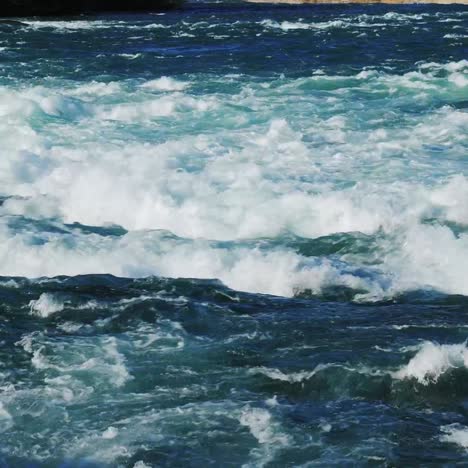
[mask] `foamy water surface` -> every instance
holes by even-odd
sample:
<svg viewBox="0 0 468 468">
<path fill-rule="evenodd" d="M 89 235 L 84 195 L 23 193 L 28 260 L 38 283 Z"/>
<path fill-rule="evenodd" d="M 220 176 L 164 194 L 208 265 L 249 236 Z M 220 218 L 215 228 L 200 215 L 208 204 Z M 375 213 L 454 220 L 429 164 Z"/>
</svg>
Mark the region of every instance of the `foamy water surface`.
<svg viewBox="0 0 468 468">
<path fill-rule="evenodd" d="M 468 68 L 466 34 L 468 12 L 464 6 L 329 6 L 291 7 L 199 2 L 165 14 L 69 18 L 0 23 L 0 367 L 0 464 L 15 466 L 145 466 L 313 466 L 372 466 L 466 463 L 468 459 L 467 379 L 468 213 Z"/>
</svg>

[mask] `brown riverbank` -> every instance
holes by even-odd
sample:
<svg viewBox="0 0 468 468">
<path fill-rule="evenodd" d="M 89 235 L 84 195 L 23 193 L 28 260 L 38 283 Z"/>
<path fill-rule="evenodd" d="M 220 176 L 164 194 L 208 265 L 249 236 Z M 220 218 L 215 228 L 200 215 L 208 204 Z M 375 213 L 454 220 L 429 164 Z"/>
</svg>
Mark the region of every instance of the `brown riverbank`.
<svg viewBox="0 0 468 468">
<path fill-rule="evenodd" d="M 459 4 L 468 5 L 468 0 L 247 0 L 248 2 L 255 3 L 267 3 L 300 4 L 374 4 L 447 4 Z"/>
</svg>

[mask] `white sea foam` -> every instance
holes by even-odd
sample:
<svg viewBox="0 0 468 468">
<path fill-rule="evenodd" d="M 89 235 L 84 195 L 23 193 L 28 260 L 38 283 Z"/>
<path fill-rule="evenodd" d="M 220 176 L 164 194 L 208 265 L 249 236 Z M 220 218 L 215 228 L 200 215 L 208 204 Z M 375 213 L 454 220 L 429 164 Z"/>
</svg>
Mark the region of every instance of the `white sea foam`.
<svg viewBox="0 0 468 468">
<path fill-rule="evenodd" d="M 453 62 L 442 63 L 432 62 L 426 62 L 419 65 L 420 69 L 425 69 L 440 70 L 442 69 L 446 70 L 450 72 L 455 72 L 462 71 L 468 69 L 468 59 L 464 59 L 459 61 Z"/>
<path fill-rule="evenodd" d="M 113 95 L 118 93 L 122 91 L 120 83 L 114 82 L 107 82 L 109 83 L 94 81 L 85 84 L 74 88 L 72 88 L 68 91 L 70 95 L 77 96 L 89 96 L 96 100 L 96 97 Z"/>
<path fill-rule="evenodd" d="M 142 54 L 140 53 L 131 54 L 125 53 L 120 53 L 122 54 L 118 54 L 118 56 L 129 60 L 135 60 L 142 57 Z"/>
<path fill-rule="evenodd" d="M 176 80 L 170 77 L 164 76 L 163 77 L 153 80 L 147 82 L 142 84 L 142 88 L 159 91 L 182 91 L 188 87 L 189 83 Z"/>
<path fill-rule="evenodd" d="M 264 20 L 261 24 L 266 26 L 269 27 L 275 28 L 279 28 L 285 31 L 297 29 L 309 29 L 311 25 L 306 23 L 300 22 L 294 22 L 284 21 L 280 23 L 278 23 L 274 21 L 268 20 Z"/>
<path fill-rule="evenodd" d="M 442 426 L 441 431 L 445 433 L 440 438 L 443 442 L 447 442 L 455 444 L 461 447 L 466 450 L 468 450 L 468 427 L 463 426 L 459 424 L 450 424 L 452 425 Z"/>
<path fill-rule="evenodd" d="M 36 315 L 42 318 L 46 318 L 55 313 L 62 311 L 64 308 L 64 302 L 55 296 L 51 294 L 47 293 L 42 293 L 39 299 L 30 301 L 29 306 L 32 314 Z"/>
<path fill-rule="evenodd" d="M 216 107 L 216 103 L 209 99 L 196 99 L 189 96 L 181 95 L 175 96 L 165 96 L 148 101 L 127 103 L 118 105 L 104 105 L 95 108 L 95 115 L 101 120 L 122 121 L 132 123 L 140 121 L 148 121 L 159 118 L 174 115 L 179 112 L 205 112 Z"/>
<path fill-rule="evenodd" d="M 18 73 L 4 73 L 0 95 L 0 274 L 34 277 L 59 274 L 104 273 L 135 277 L 153 274 L 174 277 L 218 278 L 234 289 L 288 296 L 301 292 L 360 291 L 353 299 L 368 301 L 391 297 L 415 289 L 433 289 L 447 293 L 468 294 L 468 229 L 466 159 L 468 121 L 466 110 L 467 61 L 416 65 L 409 73 L 396 74 L 390 60 L 381 68 L 372 66 L 346 76 L 330 76 L 328 66 L 300 78 L 241 75 L 214 76 L 209 66 L 206 74 L 158 77 L 174 68 L 165 66 L 177 57 L 160 59 L 136 47 L 133 37 L 123 45 L 127 53 L 103 53 L 96 60 L 117 62 L 132 71 L 124 81 L 106 74 L 86 82 L 97 63 L 80 71 L 65 70 L 72 79 L 59 79 L 55 59 L 19 64 Z M 142 388 L 129 382 L 151 361 L 163 363 L 171 356 L 179 362 L 191 339 L 178 322 L 157 320 L 138 324 L 132 310 L 147 307 L 155 294 L 117 301 L 112 314 L 103 314 L 108 304 L 103 298 L 78 305 L 60 293 L 37 293 L 30 305 L 32 314 L 42 317 L 81 315 L 82 309 L 94 309 L 97 319 L 82 324 L 69 321 L 24 336 L 17 349 L 29 372 L 0 372 L 0 429 L 3 445 L 12 459 L 81 461 L 107 466 L 128 465 L 143 468 L 144 447 L 159 447 L 162 462 L 175 454 L 188 423 L 198 431 L 204 447 L 191 445 L 202 457 L 211 439 L 240 439 L 246 468 L 280 463 L 291 450 L 314 451 L 323 465 L 349 456 L 349 446 L 321 450 L 328 435 L 370 408 L 364 404 L 350 405 L 335 417 L 317 417 L 312 432 L 281 423 L 288 408 L 285 399 L 264 395 L 246 406 L 231 394 L 224 400 L 210 401 L 211 379 L 199 385 L 193 382 L 204 374 L 201 368 L 163 366 L 166 376 L 147 378 Z M 254 26 L 259 34 L 322 38 L 340 28 L 345 35 L 369 34 L 389 25 L 426 21 L 426 15 L 404 15 L 394 12 L 383 15 L 341 16 L 335 21 L 314 21 L 314 17 Z M 427 344 L 402 350 L 408 358 L 394 377 L 428 385 L 468 366 L 466 345 Z M 179 23 L 166 30 L 143 22 L 129 27 L 154 43 L 196 32 L 211 41 L 222 38 L 216 19 L 192 25 Z M 292 371 L 279 364 L 247 371 L 282 386 L 307 384 L 326 365 L 305 371 Z M 106 22 L 40 24 L 31 28 L 54 28 L 53 35 L 66 34 L 69 41 L 86 37 L 88 30 L 127 27 Z M 356 447 L 354 458 L 382 464 L 390 450 L 385 433 Z M 441 427 L 441 439 L 467 449 L 466 426 L 454 425 Z M 58 290 L 61 280 L 18 280 L 0 280 L 2 287 L 32 285 L 33 289 Z M 242 327 L 225 342 L 233 347 L 237 340 L 267 340 L 267 334 Z M 340 366 L 338 373 L 383 375 L 384 369 Z M 243 21 L 228 26 L 233 42 L 253 26 Z M 119 312 L 132 321 L 117 334 Z M 153 74 L 140 75 L 143 55 Z M 13 57 L 25 43 L 8 48 Z M 188 382 L 171 388 L 170 378 Z M 29 67 L 28 79 L 21 80 L 22 67 Z M 170 304 L 185 308 L 183 297 Z M 41 427 L 45 417 L 52 432 Z M 39 38 L 45 31 L 29 31 Z"/>
<path fill-rule="evenodd" d="M 123 29 L 132 30 L 134 29 L 139 31 L 143 30 L 162 29 L 167 29 L 169 26 L 159 23 L 152 23 L 148 24 L 142 23 L 133 24 L 123 21 L 99 20 L 83 20 L 57 21 L 39 20 L 35 21 L 27 20 L 22 20 L 22 23 L 35 30 L 48 29 L 50 28 L 62 33 L 78 32 L 92 30 Z"/>
<path fill-rule="evenodd" d="M 282 431 L 280 425 L 274 419 L 269 411 L 263 408 L 253 408 L 248 406 L 243 409 L 239 419 L 241 425 L 247 427 L 252 435 L 260 445 L 260 449 L 253 449 L 251 452 L 252 462 L 243 466 L 254 466 L 263 467 L 273 460 L 277 451 L 287 446 L 291 443 L 290 437 Z"/>
<path fill-rule="evenodd" d="M 468 126 L 467 113 L 447 106 L 408 118 L 404 124 L 388 125 L 377 107 L 370 128 L 358 128 L 354 122 L 363 117 L 361 107 L 352 105 L 345 114 L 340 109 L 343 97 L 352 102 L 356 88 L 383 97 L 396 96 L 400 99 L 428 99 L 428 94 L 440 93 L 440 98 L 463 99 L 460 79 L 468 73 L 467 61 L 419 64 L 418 70 L 398 76 L 367 69 L 350 78 L 319 75 L 274 83 L 247 84 L 235 95 L 237 107 L 233 108 L 231 94 L 191 95 L 192 77 L 182 82 L 166 76 L 153 82 L 69 83 L 52 87 L 0 88 L 1 139 L 0 184 L 7 197 L 0 209 L 0 274 L 32 277 L 96 272 L 130 276 L 160 275 L 219 278 L 233 289 L 287 295 L 303 290 L 318 292 L 328 286 L 343 286 L 364 291 L 359 300 L 373 300 L 413 289 L 430 288 L 450 293 L 466 294 L 468 240 L 464 230 L 456 235 L 446 223 L 468 226 L 466 203 L 468 184 L 462 164 Z M 372 256 L 353 254 L 338 258 L 308 258 L 280 244 L 267 249 L 262 242 L 244 244 L 245 239 L 274 238 L 289 233 L 309 240 L 337 233 L 357 233 L 378 237 Z M 62 222 L 97 226 L 120 225 L 130 232 L 120 237 L 102 237 L 64 228 Z M 330 114 L 322 119 L 323 99 L 303 92 L 304 86 L 326 90 Z M 41 232 L 38 222 L 55 217 L 54 228 L 68 233 Z M 295 114 L 282 111 L 299 95 L 303 97 L 293 105 L 299 115 L 307 108 L 307 120 L 297 120 Z M 157 141 L 141 137 L 168 131 L 167 118 L 175 130 Z M 18 215 L 30 219 L 27 229 L 15 227 Z M 435 170 L 433 155 L 443 151 L 448 157 L 438 158 Z M 233 242 L 222 246 L 204 239 Z M 153 230 L 167 230 L 179 239 Z M 149 97 L 148 90 L 163 91 Z"/>
<path fill-rule="evenodd" d="M 261 447 L 251 450 L 251 462 L 245 464 L 244 467 L 255 466 L 261 467 L 265 466 L 274 459 L 277 451 L 288 446 L 291 442 L 290 437 L 281 430 L 280 424 L 275 421 L 270 411 L 263 408 L 253 408 L 247 405 L 242 411 L 239 420 L 241 425 L 247 427 L 252 435 Z"/>
<path fill-rule="evenodd" d="M 463 88 L 468 86 L 468 79 L 465 74 L 460 73 L 456 72 L 458 73 L 452 73 L 449 78 L 449 81 L 455 84 L 458 88 Z"/>
<path fill-rule="evenodd" d="M 134 465 L 133 468 L 151 468 L 150 465 L 147 464 L 140 460 L 141 461 L 137 461 Z"/>
<path fill-rule="evenodd" d="M 287 21 L 278 22 L 270 19 L 262 20 L 259 24 L 264 27 L 274 29 L 280 29 L 285 32 L 297 30 L 309 29 L 318 31 L 322 30 L 339 29 L 346 29 L 379 28 L 391 25 L 399 25 L 402 23 L 406 23 L 425 20 L 426 15 L 410 14 L 402 14 L 394 12 L 389 12 L 385 14 L 377 16 L 364 14 L 353 17 L 349 17 L 344 15 L 338 19 L 327 21 L 322 21 L 306 22 L 302 20 L 293 22 Z"/>
<path fill-rule="evenodd" d="M 67 31 L 86 30 L 108 28 L 117 26 L 115 22 L 95 21 L 79 21 L 47 21 L 43 20 L 39 21 L 30 21 L 26 20 L 22 22 L 35 29 L 49 28 L 53 28 L 59 30 Z"/>
<path fill-rule="evenodd" d="M 224 429 L 227 420 L 234 424 L 239 424 L 239 416 L 242 410 L 235 405 L 230 400 L 217 402 L 202 402 L 190 403 L 180 406 L 158 409 L 150 409 L 144 408 L 133 414 L 129 413 L 113 423 L 111 433 L 116 436 L 108 439 L 102 436 L 110 427 L 101 424 L 101 430 L 90 430 L 78 432 L 70 439 L 69 437 L 63 447 L 68 458 L 77 459 L 88 458 L 92 459 L 94 463 L 114 465 L 135 455 L 136 460 L 139 448 L 147 443 L 156 444 L 167 443 L 168 437 L 174 431 L 178 432 L 188 421 L 205 431 L 214 433 Z M 150 394 L 131 394 L 129 402 L 133 404 L 138 400 L 151 408 L 153 406 Z M 146 466 L 143 462 L 136 461 L 135 467 L 142 468 Z M 157 394 L 162 390 L 167 391 L 167 388 L 155 388 L 153 395 Z"/>
<path fill-rule="evenodd" d="M 463 275 L 468 274 L 468 266 L 466 259 L 468 244 L 468 234 L 457 236 L 448 227 L 416 225 L 407 230 L 399 254 L 385 259 L 386 270 L 394 272 L 395 276 L 394 288 L 401 291 L 424 288 L 433 289 L 453 294 L 468 294 L 468 288 L 462 280 Z"/>
<path fill-rule="evenodd" d="M 132 378 L 125 364 L 125 356 L 119 352 L 117 346 L 117 341 L 113 336 L 104 340 L 103 346 L 106 356 L 106 361 L 110 361 L 110 363 L 106 362 L 105 369 L 110 378 L 112 383 L 117 387 L 121 387 L 128 381 L 132 379 Z"/>
<path fill-rule="evenodd" d="M 118 429 L 112 426 L 109 426 L 102 434 L 102 438 L 105 439 L 113 439 L 117 436 L 119 432 Z"/>
<path fill-rule="evenodd" d="M 463 175 L 459 174 L 448 180 L 448 183 L 436 188 L 431 194 L 431 201 L 435 207 L 443 207 L 446 219 L 463 225 L 468 225 L 468 205 L 462 201 L 468 199 L 468 178 Z"/>
<path fill-rule="evenodd" d="M 52 380 L 48 382 L 53 392 L 61 394 L 65 400 L 75 398 L 72 389 L 76 382 L 82 383 L 81 378 L 85 374 L 87 382 L 91 381 L 94 385 L 103 387 L 110 386 L 114 388 L 120 387 L 133 378 L 125 365 L 125 356 L 118 350 L 119 345 L 115 337 L 102 338 L 97 347 L 95 341 L 89 344 L 69 342 L 66 348 L 61 342 L 56 343 L 50 342 L 44 334 L 40 333 L 26 334 L 17 344 L 31 355 L 31 363 L 34 369 L 41 371 L 53 371 L 59 374 L 59 380 Z"/>
<path fill-rule="evenodd" d="M 310 379 L 320 371 L 327 368 L 327 365 L 319 365 L 312 371 L 304 371 L 289 373 L 285 373 L 278 369 L 274 369 L 263 367 L 254 368 L 249 370 L 249 373 L 254 374 L 262 374 L 268 377 L 273 380 L 277 380 L 285 382 L 294 383 L 300 383 Z"/>
<path fill-rule="evenodd" d="M 273 20 L 264 20 L 259 23 L 264 27 L 276 29 L 280 29 L 286 32 L 291 30 L 314 29 L 320 30 L 323 29 L 337 29 L 349 27 L 350 23 L 345 22 L 341 20 L 336 20 L 324 22 L 307 23 L 300 21 L 296 22 L 286 21 L 279 23 Z"/>
<path fill-rule="evenodd" d="M 0 433 L 4 432 L 10 429 L 14 425 L 13 418 L 9 412 L 6 409 L 2 403 L 1 401 L 0 403 Z"/>
<path fill-rule="evenodd" d="M 98 273 L 110 273 L 120 276 L 145 276 L 151 274 L 172 277 L 219 278 L 230 287 L 240 290 L 291 296 L 297 291 L 308 290 L 319 293 L 323 286 L 342 284 L 354 289 L 380 288 L 378 283 L 372 284 L 354 274 L 352 268 L 347 272 L 343 272 L 327 260 L 306 259 L 290 250 L 282 249 L 262 252 L 256 249 L 238 248 L 230 249 L 213 246 L 205 242 L 184 242 L 168 239 L 163 235 L 156 233 L 152 235 L 144 234 L 127 235 L 120 239 L 110 239 L 103 241 L 96 238 L 85 236 L 74 238 L 75 248 L 70 249 L 66 240 L 59 237 L 41 246 L 27 246 L 27 239 L 10 239 L 7 246 L 3 247 L 0 257 L 4 260 L 2 268 L 12 274 L 20 275 L 27 272 L 32 276 L 55 276 L 59 274 L 76 275 L 86 271 L 92 271 Z"/>
<path fill-rule="evenodd" d="M 443 375 L 452 369 L 461 368 L 468 368 L 468 350 L 466 343 L 454 345 L 441 345 L 430 342 L 424 342 L 415 356 L 410 361 L 407 365 L 394 374 L 394 377 L 401 379 L 415 379 L 420 383 L 426 385 L 435 382 Z"/>
<path fill-rule="evenodd" d="M 287 436 L 278 431 L 278 426 L 274 421 L 270 412 L 265 409 L 259 408 L 254 408 L 246 407 L 243 411 L 240 417 L 240 421 L 241 425 L 248 427 L 251 433 L 257 440 L 261 444 L 276 444 L 280 446 L 284 446 L 288 444 L 289 440 Z"/>
<path fill-rule="evenodd" d="M 442 37 L 445 39 L 458 39 L 463 40 L 467 38 L 468 38 L 468 35 L 460 34 L 447 34 Z"/>
<path fill-rule="evenodd" d="M 143 26 L 142 29 L 166 29 L 170 27 L 170 26 L 159 23 L 153 23 Z M 138 29 L 142 28 L 138 26 L 137 26 L 135 27 Z"/>
</svg>

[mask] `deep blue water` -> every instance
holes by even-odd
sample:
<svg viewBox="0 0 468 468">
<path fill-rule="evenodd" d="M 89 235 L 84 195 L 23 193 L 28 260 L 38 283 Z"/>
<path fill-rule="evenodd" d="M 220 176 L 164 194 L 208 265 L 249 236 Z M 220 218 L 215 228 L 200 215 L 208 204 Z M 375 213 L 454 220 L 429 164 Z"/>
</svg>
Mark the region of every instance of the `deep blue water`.
<svg viewBox="0 0 468 468">
<path fill-rule="evenodd" d="M 0 467 L 161 467 L 465 466 L 468 462 L 468 176 L 467 172 L 468 114 L 467 6 L 286 6 L 193 2 L 181 10 L 163 14 L 34 19 L 0 23 Z"/>
</svg>

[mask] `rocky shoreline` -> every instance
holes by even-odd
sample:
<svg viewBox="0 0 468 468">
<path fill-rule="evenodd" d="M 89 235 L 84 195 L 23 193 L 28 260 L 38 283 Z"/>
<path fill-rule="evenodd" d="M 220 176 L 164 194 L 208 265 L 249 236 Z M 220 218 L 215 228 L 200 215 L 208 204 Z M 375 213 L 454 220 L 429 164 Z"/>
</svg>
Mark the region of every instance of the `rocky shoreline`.
<svg viewBox="0 0 468 468">
<path fill-rule="evenodd" d="M 0 2 L 0 17 L 37 16 L 45 16 L 113 11 L 157 11 L 166 10 L 182 6 L 183 0 L 78 0 L 4 0 Z"/>
</svg>

